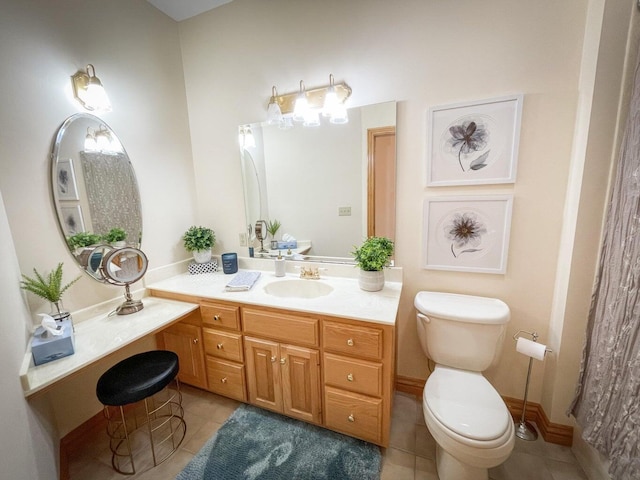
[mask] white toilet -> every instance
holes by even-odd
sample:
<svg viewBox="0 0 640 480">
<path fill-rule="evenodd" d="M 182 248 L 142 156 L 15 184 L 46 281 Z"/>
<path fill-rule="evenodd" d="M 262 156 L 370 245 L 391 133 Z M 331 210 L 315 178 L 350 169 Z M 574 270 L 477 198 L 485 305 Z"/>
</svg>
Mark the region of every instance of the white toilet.
<svg viewBox="0 0 640 480">
<path fill-rule="evenodd" d="M 436 457 L 437 472 L 440 480 L 488 480 L 488 469 L 503 463 L 513 450 L 515 438 L 513 420 L 503 400 L 481 372 L 496 363 L 499 357 L 510 316 L 509 307 L 498 299 L 424 291 L 416 295 L 414 303 L 417 313 L 417 326 L 418 334 L 424 353 L 437 364 L 425 384 L 423 395 L 423 411 L 426 424 L 437 444 Z"/>
</svg>

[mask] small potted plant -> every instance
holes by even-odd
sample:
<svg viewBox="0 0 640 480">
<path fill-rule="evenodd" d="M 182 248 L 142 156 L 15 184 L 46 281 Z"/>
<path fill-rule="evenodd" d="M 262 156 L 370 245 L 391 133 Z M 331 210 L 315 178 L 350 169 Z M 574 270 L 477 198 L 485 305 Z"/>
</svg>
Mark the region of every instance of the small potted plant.
<svg viewBox="0 0 640 480">
<path fill-rule="evenodd" d="M 373 236 L 366 239 L 360 247 L 356 247 L 352 253 L 355 259 L 356 265 L 360 268 L 359 285 L 362 290 L 369 291 L 380 291 L 384 286 L 384 267 L 388 266 L 389 262 L 394 250 L 394 245 L 392 241 L 385 237 L 377 237 Z"/>
<path fill-rule="evenodd" d="M 52 271 L 46 276 L 41 275 L 34 267 L 33 271 L 36 277 L 32 278 L 22 274 L 23 279 L 20 283 L 21 288 L 49 301 L 52 305 L 51 316 L 57 320 L 62 320 L 70 316 L 69 312 L 65 311 L 61 303 L 62 294 L 77 281 L 81 278 L 79 276 L 67 284 L 62 287 L 63 263 L 59 263 L 56 269 Z"/>
<path fill-rule="evenodd" d="M 88 232 L 80 232 L 67 238 L 67 243 L 81 265 L 86 267 L 88 263 L 89 259 L 90 250 L 85 247 L 87 247 L 98 244 L 102 241 L 102 236 Z"/>
<path fill-rule="evenodd" d="M 200 226 L 191 226 L 185 233 L 182 238 L 184 242 L 184 246 L 187 251 L 192 252 L 194 259 L 196 263 L 208 263 L 211 259 L 212 253 L 212 249 L 215 244 L 215 232 L 209 228 Z"/>
<path fill-rule="evenodd" d="M 278 245 L 276 237 L 277 232 L 280 228 L 281 227 L 281 223 L 277 220 L 273 220 L 268 222 L 267 226 L 267 230 L 269 234 L 270 234 L 272 238 L 271 243 L 271 249 L 277 249 Z"/>
<path fill-rule="evenodd" d="M 116 227 L 111 229 L 108 233 L 103 236 L 103 240 L 109 243 L 113 246 L 117 248 L 121 248 L 127 245 L 125 241 L 127 234 L 125 230 L 121 228 Z"/>
</svg>

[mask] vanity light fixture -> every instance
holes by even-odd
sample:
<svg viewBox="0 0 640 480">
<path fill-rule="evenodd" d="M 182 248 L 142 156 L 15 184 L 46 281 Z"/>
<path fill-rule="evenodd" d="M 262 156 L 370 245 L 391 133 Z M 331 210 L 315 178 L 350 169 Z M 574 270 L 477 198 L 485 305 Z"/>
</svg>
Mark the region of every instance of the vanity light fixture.
<svg viewBox="0 0 640 480">
<path fill-rule="evenodd" d="M 335 84 L 334 77 L 331 73 L 329 79 L 329 85 L 308 90 L 301 79 L 299 92 L 279 95 L 273 86 L 272 93 L 268 106 L 268 123 L 275 123 L 275 116 L 270 113 L 277 104 L 283 119 L 278 123 L 282 129 L 292 126 L 286 124 L 287 119 L 292 119 L 297 122 L 302 122 L 306 126 L 316 126 L 320 124 L 319 114 L 321 110 L 324 117 L 328 117 L 330 122 L 336 124 L 348 123 L 348 116 L 345 102 L 350 96 L 352 92 L 351 88 L 344 82 Z"/>
<path fill-rule="evenodd" d="M 95 74 L 95 67 L 91 64 L 87 64 L 86 71 L 79 71 L 72 76 L 72 80 L 74 96 L 86 109 L 92 111 L 107 112 L 113 110 L 106 92 L 101 82 Z"/>
<path fill-rule="evenodd" d="M 84 143 L 84 152 L 100 152 L 109 154 L 118 153 L 123 151 L 121 144 L 111 133 L 105 126 L 99 126 L 101 127 L 97 130 L 92 131 L 90 127 L 88 128 Z"/>
<path fill-rule="evenodd" d="M 272 95 L 268 106 L 267 121 L 269 124 L 276 125 L 280 124 L 283 120 L 283 116 L 279 105 L 276 100 L 277 94 L 276 86 L 272 86 Z"/>
<path fill-rule="evenodd" d="M 238 137 L 239 143 L 241 150 L 252 148 L 256 146 L 255 138 L 253 134 L 250 126 L 246 125 L 247 126 L 239 126 L 239 133 Z"/>
</svg>

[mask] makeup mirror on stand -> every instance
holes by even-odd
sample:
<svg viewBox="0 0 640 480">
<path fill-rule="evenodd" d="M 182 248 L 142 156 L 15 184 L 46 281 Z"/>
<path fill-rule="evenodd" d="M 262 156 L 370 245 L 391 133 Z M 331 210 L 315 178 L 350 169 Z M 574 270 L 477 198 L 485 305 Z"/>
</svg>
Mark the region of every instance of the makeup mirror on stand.
<svg viewBox="0 0 640 480">
<path fill-rule="evenodd" d="M 134 283 L 142 278 L 146 272 L 148 265 L 148 260 L 145 254 L 141 250 L 131 247 L 114 249 L 105 254 L 100 269 L 103 276 L 108 283 L 125 287 L 125 302 L 116 309 L 117 315 L 125 315 L 137 312 L 144 307 L 142 301 L 133 299 L 130 290 L 130 284 Z"/>
</svg>

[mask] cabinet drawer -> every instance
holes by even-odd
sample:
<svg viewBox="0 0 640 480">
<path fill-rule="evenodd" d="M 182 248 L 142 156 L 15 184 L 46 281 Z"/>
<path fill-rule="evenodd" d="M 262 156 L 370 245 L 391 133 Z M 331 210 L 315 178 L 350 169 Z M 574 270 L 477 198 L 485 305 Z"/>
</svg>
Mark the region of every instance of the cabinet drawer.
<svg viewBox="0 0 640 480">
<path fill-rule="evenodd" d="M 279 313 L 256 310 L 244 308 L 242 313 L 245 333 L 251 334 L 301 345 L 315 346 L 319 346 L 318 333 L 318 320 L 316 319 L 289 315 Z"/>
<path fill-rule="evenodd" d="M 379 443 L 381 439 L 382 421 L 382 400 L 339 390 L 329 387 L 325 387 L 325 404 L 326 414 L 325 418 L 327 427 L 374 443 Z"/>
<path fill-rule="evenodd" d="M 325 383 L 339 388 L 372 396 L 381 396 L 382 392 L 382 364 L 356 359 L 344 357 L 326 353 L 324 356 L 324 371 Z"/>
<path fill-rule="evenodd" d="M 323 325 L 323 340 L 325 349 L 341 353 L 375 359 L 381 359 L 383 352 L 383 330 L 370 327 L 355 326 L 325 321 Z"/>
<path fill-rule="evenodd" d="M 200 307 L 203 325 L 205 326 L 220 327 L 238 331 L 240 330 L 240 320 L 239 307 L 212 303 L 202 303 Z"/>
<path fill-rule="evenodd" d="M 203 328 L 204 345 L 205 353 L 209 355 L 238 362 L 243 362 L 242 335 L 208 328 Z"/>
<path fill-rule="evenodd" d="M 246 401 L 245 388 L 245 379 L 244 366 L 220 360 L 208 356 L 206 361 L 209 390 L 224 396 L 236 399 L 242 401 Z"/>
</svg>

